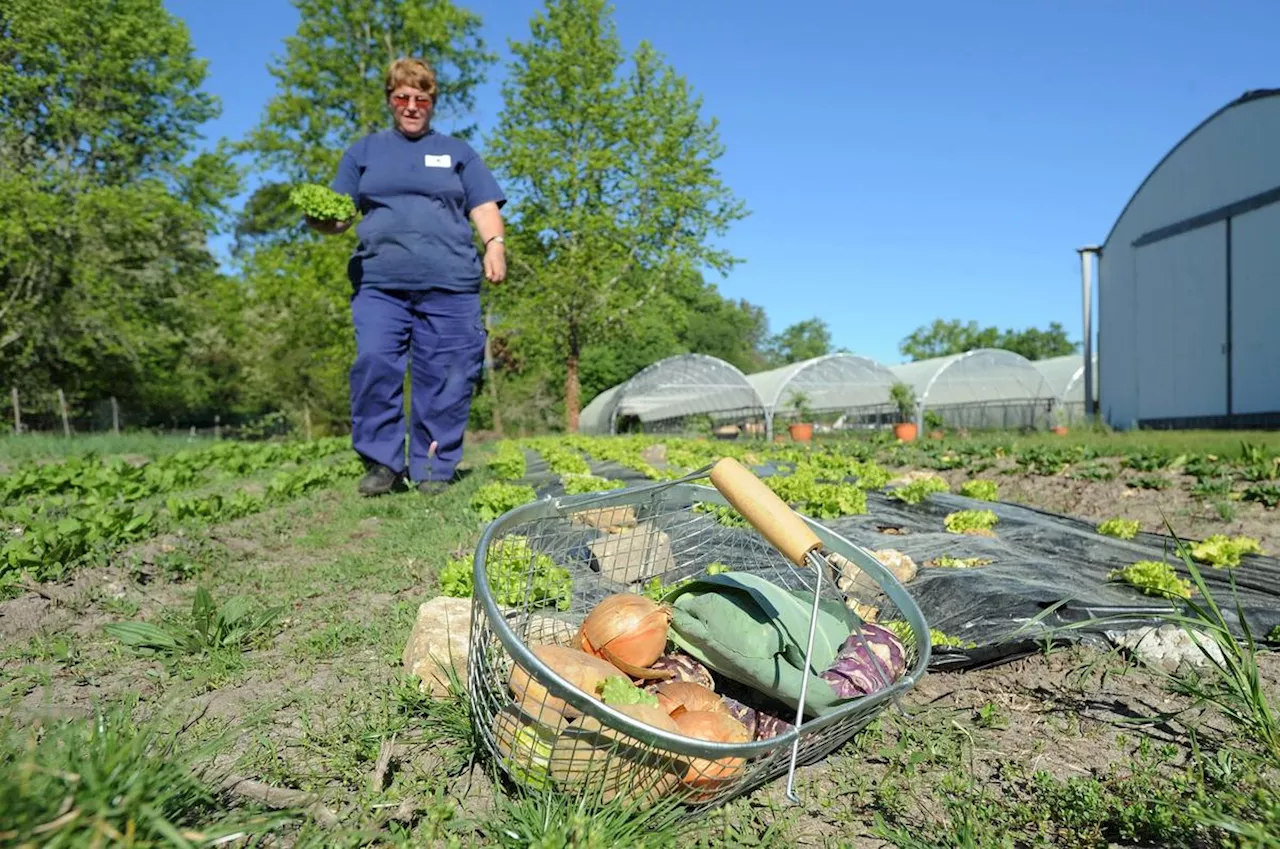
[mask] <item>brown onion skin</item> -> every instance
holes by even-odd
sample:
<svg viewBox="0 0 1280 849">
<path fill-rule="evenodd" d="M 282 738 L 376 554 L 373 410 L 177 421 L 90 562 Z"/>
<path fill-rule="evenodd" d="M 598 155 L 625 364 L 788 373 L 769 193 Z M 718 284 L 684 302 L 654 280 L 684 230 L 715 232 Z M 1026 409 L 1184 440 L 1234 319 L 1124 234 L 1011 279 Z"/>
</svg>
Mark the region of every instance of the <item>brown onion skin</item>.
<svg viewBox="0 0 1280 849">
<path fill-rule="evenodd" d="M 595 606 L 583 622 L 578 632 L 577 645 L 585 652 L 601 657 L 631 674 L 639 670 L 646 669 L 660 657 L 665 649 L 671 616 L 671 610 L 637 593 L 618 593 L 607 597 Z"/>
<path fill-rule="evenodd" d="M 706 711 L 728 713 L 728 709 L 719 695 L 713 691 L 699 684 L 685 681 L 668 681 L 658 684 L 656 694 L 661 705 L 665 702 L 670 704 L 669 713 L 675 715 L 677 711 Z"/>
<path fill-rule="evenodd" d="M 710 711 L 687 711 L 673 717 L 683 735 L 713 742 L 740 743 L 750 742 L 751 734 L 745 726 L 726 712 Z M 739 774 L 745 766 L 745 759 L 741 757 L 726 757 L 712 761 L 707 758 L 690 758 L 689 767 L 681 783 L 695 791 L 689 798 L 693 801 L 703 801 L 715 794 L 717 786 Z"/>
</svg>

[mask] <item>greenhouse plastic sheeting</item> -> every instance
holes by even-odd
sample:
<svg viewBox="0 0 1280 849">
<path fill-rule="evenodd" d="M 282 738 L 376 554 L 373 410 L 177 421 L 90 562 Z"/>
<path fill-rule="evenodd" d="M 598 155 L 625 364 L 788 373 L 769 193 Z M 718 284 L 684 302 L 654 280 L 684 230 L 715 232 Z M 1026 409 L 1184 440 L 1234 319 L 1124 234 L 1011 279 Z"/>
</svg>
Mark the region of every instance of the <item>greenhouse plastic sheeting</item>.
<svg viewBox="0 0 1280 849">
<path fill-rule="evenodd" d="M 764 409 L 758 393 L 741 371 L 731 364 L 717 358 L 700 354 L 687 354 L 670 357 L 647 366 L 625 382 L 604 391 L 581 411 L 579 428 L 582 433 L 611 434 L 615 415 L 635 416 L 645 423 L 697 415 L 747 411 L 763 417 Z"/>
<path fill-rule="evenodd" d="M 963 669 L 996 663 L 1042 650 L 1047 639 L 1057 643 L 1090 642 L 1106 646 L 1108 633 L 1164 624 L 1175 610 L 1170 602 L 1143 595 L 1128 585 L 1107 581 L 1108 572 L 1140 560 L 1166 560 L 1184 572 L 1171 538 L 1145 533 L 1127 541 L 1099 534 L 1091 523 L 1019 505 L 980 501 L 950 494 L 934 494 L 919 505 L 909 505 L 884 493 L 868 493 L 868 514 L 822 521 L 825 526 L 870 551 L 893 549 L 909 555 L 920 568 L 916 578 L 905 585 L 932 628 L 976 646 L 969 648 L 934 646 L 932 669 Z M 1280 559 L 1248 555 L 1241 566 L 1231 570 L 1201 566 L 1201 574 L 1234 630 L 1236 621 L 1230 579 L 1235 577 L 1237 598 L 1253 635 L 1264 636 L 1280 623 Z M 944 531 L 943 518 L 950 512 L 966 509 L 989 509 L 999 517 L 994 538 L 954 534 Z M 530 455 L 527 480 L 542 497 L 563 495 L 557 477 L 537 458 Z M 638 485 L 649 483 L 634 472 L 611 464 L 592 464 L 596 474 Z M 927 561 L 942 556 L 991 559 L 991 565 L 966 568 L 926 566 Z M 772 470 L 756 468 L 763 478 Z"/>
<path fill-rule="evenodd" d="M 1054 393 L 1064 402 L 1084 402 L 1084 374 L 1083 355 L 1066 355 L 1066 356 L 1034 361 L 1033 364 L 1045 379 Z M 1096 398 L 1098 360 L 1096 356 L 1092 359 L 1093 383 Z"/>
<path fill-rule="evenodd" d="M 1052 399 L 1056 397 L 1052 389 L 1031 361 L 1015 353 L 997 349 L 979 349 L 960 354 L 891 366 L 890 370 L 900 380 L 912 386 L 923 409 L 941 406 L 1043 399 Z"/>
<path fill-rule="evenodd" d="M 851 354 L 838 353 L 803 361 L 767 371 L 750 374 L 747 378 L 757 390 L 770 414 L 789 408 L 795 393 L 804 393 L 808 407 L 814 411 L 845 410 L 890 404 L 890 390 L 895 380 L 894 374 L 885 366 L 871 359 Z"/>
</svg>

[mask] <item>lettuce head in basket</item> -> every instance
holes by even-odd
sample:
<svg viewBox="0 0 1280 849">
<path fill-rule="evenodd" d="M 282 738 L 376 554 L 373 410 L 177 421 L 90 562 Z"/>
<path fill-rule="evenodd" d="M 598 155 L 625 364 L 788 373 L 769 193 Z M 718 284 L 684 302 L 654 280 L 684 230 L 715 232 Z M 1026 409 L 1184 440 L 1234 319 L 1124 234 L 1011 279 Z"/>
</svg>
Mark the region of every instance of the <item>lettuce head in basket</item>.
<svg viewBox="0 0 1280 849">
<path fill-rule="evenodd" d="M 663 599 L 673 610 L 669 636 L 680 648 L 716 672 L 793 708 L 797 708 L 803 679 L 808 678 L 804 712 L 811 717 L 827 714 L 851 700 L 821 674 L 836 664 L 849 637 L 863 628 L 861 620 L 838 601 L 820 601 L 811 667 L 804 668 L 813 593 L 786 589 L 747 571 L 705 575 L 677 587 Z"/>
</svg>

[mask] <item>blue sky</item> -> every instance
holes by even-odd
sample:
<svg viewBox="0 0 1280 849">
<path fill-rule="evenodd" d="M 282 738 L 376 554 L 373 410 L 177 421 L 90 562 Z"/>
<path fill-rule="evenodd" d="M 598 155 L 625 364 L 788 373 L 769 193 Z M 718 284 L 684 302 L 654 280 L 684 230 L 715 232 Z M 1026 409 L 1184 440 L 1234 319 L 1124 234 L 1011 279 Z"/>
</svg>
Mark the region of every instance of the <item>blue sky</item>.
<svg viewBox="0 0 1280 849">
<path fill-rule="evenodd" d="M 745 261 L 717 284 L 724 294 L 763 305 L 773 330 L 815 315 L 829 322 L 835 344 L 891 364 L 902 360 L 897 345 L 911 330 L 940 316 L 1016 328 L 1061 321 L 1078 340 L 1081 327 L 1079 245 L 1102 241 L 1127 199 L 1160 157 L 1194 125 L 1244 90 L 1280 85 L 1273 49 L 1280 7 L 1276 1 L 1134 0 L 974 0 L 907 3 L 615 0 L 615 21 L 628 49 L 648 38 L 703 97 L 705 113 L 717 117 L 727 150 L 720 171 L 751 212 L 722 242 Z M 189 25 L 198 53 L 211 62 L 207 88 L 223 100 L 223 116 L 205 129 L 210 138 L 242 136 L 257 121 L 274 85 L 265 68 L 297 26 L 297 13 L 287 0 L 166 0 L 166 6 Z M 484 38 L 506 61 L 508 38 L 524 39 L 534 0 L 459 0 L 485 18 Z M 479 93 L 475 119 L 486 133 L 500 112 L 501 63 Z"/>
</svg>

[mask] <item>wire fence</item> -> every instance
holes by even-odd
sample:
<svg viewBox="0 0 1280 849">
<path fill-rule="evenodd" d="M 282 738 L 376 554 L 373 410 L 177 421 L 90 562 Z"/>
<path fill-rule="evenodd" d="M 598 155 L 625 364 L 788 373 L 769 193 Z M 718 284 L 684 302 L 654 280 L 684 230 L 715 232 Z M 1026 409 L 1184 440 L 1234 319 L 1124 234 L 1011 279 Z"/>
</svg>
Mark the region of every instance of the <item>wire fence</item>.
<svg viewBox="0 0 1280 849">
<path fill-rule="evenodd" d="M 72 401 L 62 389 L 45 392 L 20 391 L 14 386 L 8 394 L 8 415 L 0 428 L 0 435 L 33 435 L 73 437 L 79 435 L 94 435 L 144 432 L 161 435 L 186 435 L 194 438 L 263 439 L 292 435 L 312 438 L 311 415 L 306 407 L 298 422 L 281 411 L 250 417 L 212 413 L 187 421 L 156 422 L 153 417 L 132 409 L 114 397 L 90 401 Z"/>
</svg>

